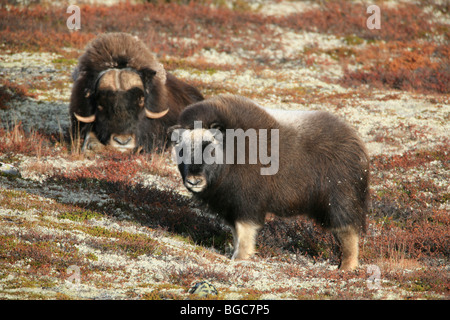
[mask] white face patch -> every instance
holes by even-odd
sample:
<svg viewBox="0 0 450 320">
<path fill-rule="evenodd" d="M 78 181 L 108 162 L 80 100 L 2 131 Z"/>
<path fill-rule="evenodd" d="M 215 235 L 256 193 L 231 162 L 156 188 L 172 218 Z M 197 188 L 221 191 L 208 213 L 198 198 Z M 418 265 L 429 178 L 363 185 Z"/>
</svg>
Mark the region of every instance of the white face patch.
<svg viewBox="0 0 450 320">
<path fill-rule="evenodd" d="M 172 150 L 172 156 L 174 161 L 178 164 L 182 163 L 187 164 L 223 164 L 223 154 L 222 133 L 216 129 L 205 129 L 201 127 L 201 122 L 195 121 L 193 130 L 182 129 L 178 129 L 173 132 L 171 137 L 172 141 L 176 141 L 176 144 Z M 206 141 L 208 144 L 204 147 Z M 200 122 L 200 128 L 198 125 Z"/>
<path fill-rule="evenodd" d="M 210 142 L 212 143 L 216 141 L 215 137 L 214 136 L 210 131 L 210 129 L 206 129 L 202 128 L 201 129 L 187 130 L 182 133 L 182 141 L 187 142 L 189 141 L 195 145 L 196 144 L 206 142 Z"/>
<path fill-rule="evenodd" d="M 98 90 L 105 90 L 120 91 L 124 90 L 125 91 L 135 87 L 139 88 L 144 90 L 143 84 L 141 79 L 138 74 L 134 72 L 129 70 L 112 69 L 105 72 L 101 77 L 98 84 Z"/>
</svg>

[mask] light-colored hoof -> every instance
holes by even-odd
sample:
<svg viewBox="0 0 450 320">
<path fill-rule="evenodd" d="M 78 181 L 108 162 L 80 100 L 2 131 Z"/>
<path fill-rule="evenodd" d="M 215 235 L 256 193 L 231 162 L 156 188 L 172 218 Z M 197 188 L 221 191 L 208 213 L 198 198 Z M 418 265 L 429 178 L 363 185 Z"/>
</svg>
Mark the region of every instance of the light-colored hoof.
<svg viewBox="0 0 450 320">
<path fill-rule="evenodd" d="M 348 262 L 343 261 L 340 266 L 339 269 L 341 271 L 353 271 L 357 269 L 358 267 L 359 266 L 357 261 L 346 261 Z"/>
</svg>

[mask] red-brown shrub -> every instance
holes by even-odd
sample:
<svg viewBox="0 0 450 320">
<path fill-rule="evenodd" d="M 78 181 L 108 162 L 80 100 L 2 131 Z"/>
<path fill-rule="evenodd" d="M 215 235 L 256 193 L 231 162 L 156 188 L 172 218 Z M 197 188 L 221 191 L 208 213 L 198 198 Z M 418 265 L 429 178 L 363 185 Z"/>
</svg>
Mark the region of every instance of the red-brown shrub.
<svg viewBox="0 0 450 320">
<path fill-rule="evenodd" d="M 431 177 L 424 176 L 411 179 L 404 174 L 414 168 L 427 168 L 431 162 L 437 162 L 444 172 L 450 169 L 448 143 L 436 147 L 432 150 L 426 150 L 408 151 L 401 155 L 387 156 L 381 155 L 372 158 L 372 184 L 378 186 L 377 191 L 371 194 L 372 204 L 370 218 L 372 227 L 378 230 L 370 239 L 371 243 L 366 246 L 366 258 L 382 257 L 389 258 L 394 254 L 400 254 L 407 258 L 426 260 L 433 257 L 444 258 L 449 256 L 450 238 L 448 231 L 450 224 L 450 219 L 444 205 L 449 201 L 449 194 L 446 185 L 441 185 L 434 182 Z M 390 181 L 390 185 L 383 187 L 385 183 L 384 175 L 387 173 L 394 174 L 395 178 Z M 444 176 L 444 180 L 448 178 Z"/>
<path fill-rule="evenodd" d="M 425 44 L 413 41 L 411 42 L 393 42 L 386 44 L 371 45 L 364 49 L 356 51 L 355 63 L 362 65 L 361 68 L 355 71 L 349 71 L 344 65 L 344 75 L 340 81 L 340 83 L 346 86 L 353 86 L 361 84 L 369 84 L 377 88 L 385 87 L 402 90 L 413 91 L 428 93 L 450 93 L 450 46 L 446 44 L 440 45 L 429 43 Z"/>
<path fill-rule="evenodd" d="M 38 157 L 48 155 L 52 152 L 52 144 L 48 137 L 34 130 L 30 132 L 25 132 L 22 127 L 21 123 L 17 123 L 12 129 L 6 130 L 0 126 L 0 153 L 8 153 L 29 155 Z"/>
<path fill-rule="evenodd" d="M 29 92 L 29 87 L 25 85 L 20 85 L 3 78 L 0 81 L 0 109 L 8 109 L 8 103 L 13 99 L 22 99 L 26 97 L 36 98 L 35 94 Z"/>
<path fill-rule="evenodd" d="M 182 57 L 191 55 L 200 49 L 206 47 L 215 47 L 221 50 L 232 49 L 226 42 L 231 42 L 232 36 L 253 34 L 255 41 L 242 41 L 242 46 L 259 45 L 264 38 L 264 34 L 267 30 L 265 18 L 249 12 L 238 12 L 222 7 L 216 8 L 192 2 L 188 6 L 174 3 L 158 4 L 148 3 L 132 5 L 128 2 L 108 7 L 81 5 L 81 30 L 72 32 L 67 29 L 66 20 L 69 16 L 63 7 L 50 13 L 48 9 L 38 5 L 22 8 L 0 9 L 0 35 L 9 48 L 17 50 L 29 49 L 62 52 L 62 47 L 71 47 L 82 49 L 91 38 L 102 32 L 129 32 L 137 35 L 145 41 L 154 52 L 164 54 L 176 55 Z M 196 39 L 196 42 L 185 43 L 177 38 L 187 38 Z M 174 36 L 178 39 L 170 39 Z"/>
<path fill-rule="evenodd" d="M 299 13 L 292 14 L 286 18 L 279 19 L 278 23 L 284 26 L 293 28 L 297 30 L 302 30 L 334 34 L 341 36 L 355 35 L 360 38 L 368 40 L 383 40 L 387 41 L 396 40 L 407 40 L 423 38 L 433 32 L 436 27 L 430 21 L 430 14 L 425 13 L 419 5 L 408 3 L 404 3 L 393 6 L 386 6 L 381 3 L 379 4 L 381 15 L 381 28 L 372 30 L 367 28 L 366 23 L 367 19 L 370 15 L 366 13 L 368 5 L 350 1 L 338 0 L 340 1 L 329 1 L 321 3 L 320 9 L 315 8 Z"/>
</svg>

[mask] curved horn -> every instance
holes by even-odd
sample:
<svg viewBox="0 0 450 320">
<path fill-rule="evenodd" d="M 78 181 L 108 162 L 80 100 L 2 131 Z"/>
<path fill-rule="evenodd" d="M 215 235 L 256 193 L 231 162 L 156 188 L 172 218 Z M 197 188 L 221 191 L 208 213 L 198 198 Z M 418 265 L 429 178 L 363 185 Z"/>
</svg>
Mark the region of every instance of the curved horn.
<svg viewBox="0 0 450 320">
<path fill-rule="evenodd" d="M 156 119 L 160 118 L 164 116 L 168 113 L 169 109 L 167 109 L 164 111 L 156 113 L 154 112 L 149 111 L 146 107 L 145 110 L 145 114 L 148 118 L 152 119 Z"/>
<path fill-rule="evenodd" d="M 78 121 L 85 123 L 91 123 L 95 121 L 95 114 L 90 116 L 86 117 L 81 116 L 75 113 L 74 114 L 74 115 Z"/>
</svg>

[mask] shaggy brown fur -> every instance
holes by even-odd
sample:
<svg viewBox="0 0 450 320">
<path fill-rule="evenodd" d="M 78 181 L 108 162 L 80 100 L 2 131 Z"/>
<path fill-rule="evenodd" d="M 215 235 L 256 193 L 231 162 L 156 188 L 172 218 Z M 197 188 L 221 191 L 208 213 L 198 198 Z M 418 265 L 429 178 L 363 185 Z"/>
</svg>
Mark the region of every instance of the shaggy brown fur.
<svg viewBox="0 0 450 320">
<path fill-rule="evenodd" d="M 185 185 L 200 200 L 221 216 L 232 226 L 235 239 L 235 252 L 233 257 L 239 259 L 248 258 L 254 251 L 256 233 L 264 223 L 266 214 L 271 213 L 281 216 L 289 216 L 305 214 L 317 221 L 321 226 L 332 231 L 341 244 L 342 257 L 341 268 L 345 270 L 354 269 L 358 263 L 358 232 L 365 231 L 368 196 L 369 159 L 364 146 L 356 131 L 335 116 L 325 112 L 317 111 L 300 112 L 290 111 L 276 111 L 262 108 L 249 100 L 238 96 L 222 96 L 206 100 L 192 105 L 185 109 L 180 116 L 178 128 L 193 130 L 195 121 L 201 121 L 203 129 L 220 128 L 226 141 L 226 129 L 279 129 L 279 171 L 272 175 L 261 175 L 262 163 L 225 164 L 193 164 L 179 163 L 179 169 Z M 199 142 L 205 147 L 213 140 Z M 224 159 L 230 150 L 224 147 Z M 183 143 L 184 134 L 179 141 L 178 146 Z M 271 145 L 270 134 L 267 145 Z"/>
<path fill-rule="evenodd" d="M 106 145 L 114 143 L 113 137 L 122 136 L 134 137 L 136 146 L 142 147 L 147 151 L 151 151 L 154 147 L 163 145 L 167 138 L 166 133 L 169 126 L 174 125 L 182 109 L 189 104 L 204 99 L 197 89 L 179 80 L 172 75 L 168 74 L 142 41 L 132 35 L 124 33 L 107 33 L 99 36 L 87 45 L 85 52 L 79 59 L 78 65 L 74 72 L 74 81 L 70 103 L 70 112 L 73 138 L 84 138 L 91 130 L 101 143 Z M 146 115 L 146 110 L 155 113 L 163 112 L 168 109 L 168 113 L 164 117 L 157 119 L 149 119 Z M 75 114 L 85 119 L 95 116 L 95 122 L 87 123 L 78 120 Z"/>
</svg>

